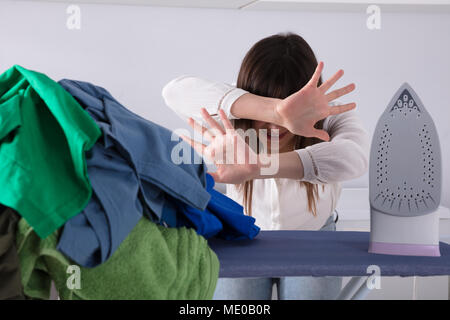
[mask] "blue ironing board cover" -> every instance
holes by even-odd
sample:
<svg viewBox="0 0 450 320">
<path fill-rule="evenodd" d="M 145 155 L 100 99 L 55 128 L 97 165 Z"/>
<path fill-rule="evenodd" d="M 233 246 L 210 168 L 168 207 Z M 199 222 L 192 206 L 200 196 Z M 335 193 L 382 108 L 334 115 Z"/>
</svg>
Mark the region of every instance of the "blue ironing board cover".
<svg viewBox="0 0 450 320">
<path fill-rule="evenodd" d="M 230 241 L 214 238 L 208 240 L 210 247 L 218 256 L 220 263 L 219 277 L 226 278 L 253 277 L 319 276 L 358 276 L 371 275 L 367 271 L 367 267 L 371 265 L 379 265 L 382 276 L 425 276 L 450 275 L 450 245 L 442 242 L 440 244 L 441 257 L 423 257 L 384 255 L 368 253 L 369 239 L 369 232 L 327 231 L 286 231 L 261 231 L 257 237 L 252 240 Z"/>
</svg>

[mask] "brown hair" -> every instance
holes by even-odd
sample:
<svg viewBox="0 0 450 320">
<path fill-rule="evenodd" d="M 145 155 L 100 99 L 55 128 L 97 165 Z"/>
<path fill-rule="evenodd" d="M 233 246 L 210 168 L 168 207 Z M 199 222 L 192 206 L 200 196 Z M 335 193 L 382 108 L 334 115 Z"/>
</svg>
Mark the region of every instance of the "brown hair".
<svg viewBox="0 0 450 320">
<path fill-rule="evenodd" d="M 288 33 L 274 35 L 263 39 L 254 44 L 245 56 L 241 65 L 236 86 L 256 95 L 283 99 L 300 90 L 311 78 L 318 64 L 313 51 L 306 41 L 297 34 Z M 316 198 L 318 198 L 318 185 L 300 180 L 300 184 L 306 188 L 308 201 L 308 209 L 316 216 Z M 243 203 L 246 213 L 251 216 L 251 208 L 253 188 L 253 179 L 237 186 L 243 195 Z M 300 149 L 321 142 L 318 138 L 294 136 L 294 149 Z M 253 127 L 253 121 L 248 119 L 235 119 L 234 124 L 235 128 L 246 130 Z M 323 129 L 323 119 L 314 124 L 316 129 Z M 321 77 L 318 84 L 322 83 Z"/>
</svg>

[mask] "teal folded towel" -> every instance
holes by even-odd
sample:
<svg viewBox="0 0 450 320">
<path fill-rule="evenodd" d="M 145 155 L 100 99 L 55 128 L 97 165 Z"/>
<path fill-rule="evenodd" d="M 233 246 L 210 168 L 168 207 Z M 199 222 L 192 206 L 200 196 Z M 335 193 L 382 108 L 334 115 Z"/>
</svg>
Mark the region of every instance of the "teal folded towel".
<svg viewBox="0 0 450 320">
<path fill-rule="evenodd" d="M 81 300 L 170 299 L 212 299 L 219 273 L 219 262 L 216 254 L 210 249 L 206 239 L 196 234 L 195 229 L 179 228 L 166 228 L 142 218 L 118 249 L 106 262 L 94 268 L 79 267 L 72 261 L 56 249 L 60 230 L 41 240 L 23 218 L 19 221 L 17 233 L 17 245 L 21 268 L 21 275 L 25 296 L 36 299 L 49 299 L 51 281 L 53 280 L 58 291 L 60 299 Z"/>
</svg>

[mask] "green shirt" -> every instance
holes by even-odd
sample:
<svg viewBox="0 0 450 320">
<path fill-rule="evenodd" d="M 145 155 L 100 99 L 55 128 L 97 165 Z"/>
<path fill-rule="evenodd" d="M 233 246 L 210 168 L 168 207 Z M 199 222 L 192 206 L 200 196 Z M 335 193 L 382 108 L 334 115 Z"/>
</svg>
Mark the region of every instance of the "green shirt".
<svg viewBox="0 0 450 320">
<path fill-rule="evenodd" d="M 39 239 L 22 218 L 19 222 L 17 228 L 16 243 L 22 283 L 25 296 L 36 299 L 49 299 L 51 281 L 53 281 L 61 299 L 66 300 L 143 300 L 151 299 L 166 300 L 205 300 L 212 299 L 219 275 L 220 263 L 216 254 L 209 246 L 205 238 L 199 235 L 191 228 L 168 228 L 158 225 L 143 217 L 128 236 L 106 262 L 94 268 L 79 267 L 56 248 L 60 232 L 56 231 L 45 239 Z"/>
<path fill-rule="evenodd" d="M 88 178 L 85 157 L 85 152 L 91 148 L 102 133 L 94 121 L 82 108 L 75 99 L 58 84 L 43 74 L 16 65 L 0 75 L 0 203 L 16 210 L 33 228 L 40 237 L 44 238 L 53 232 L 69 219 L 82 211 L 90 199 L 92 191 Z"/>
</svg>

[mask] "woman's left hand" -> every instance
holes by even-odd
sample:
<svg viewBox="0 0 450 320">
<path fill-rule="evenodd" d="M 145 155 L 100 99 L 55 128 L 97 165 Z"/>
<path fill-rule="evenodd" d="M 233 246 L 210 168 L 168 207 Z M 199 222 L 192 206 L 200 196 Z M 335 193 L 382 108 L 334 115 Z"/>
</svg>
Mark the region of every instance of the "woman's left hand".
<svg viewBox="0 0 450 320">
<path fill-rule="evenodd" d="M 180 136 L 187 142 L 201 155 L 208 160 L 214 163 L 217 169 L 217 172 L 209 172 L 213 177 L 216 182 L 234 184 L 238 184 L 253 179 L 259 175 L 260 167 L 257 155 L 236 131 L 227 117 L 223 110 L 219 110 L 221 121 L 224 127 L 222 128 L 219 123 L 215 121 L 204 107 L 201 111 L 202 116 L 209 125 L 210 129 L 204 127 L 191 118 L 188 119 L 189 125 L 196 131 L 202 134 L 203 138 L 211 142 L 207 145 L 182 135 Z"/>
<path fill-rule="evenodd" d="M 280 125 L 286 128 L 294 134 L 309 137 L 316 137 L 328 142 L 330 138 L 326 131 L 314 127 L 315 123 L 331 115 L 335 115 L 349 111 L 356 107 L 356 103 L 351 103 L 330 107 L 329 103 L 351 92 L 355 89 L 355 84 L 350 84 L 344 87 L 328 93 L 327 92 L 343 74 L 343 70 L 340 70 L 318 87 L 318 83 L 324 66 L 323 62 L 320 62 L 317 67 L 310 81 L 302 88 L 288 97 L 279 101 L 275 108 L 275 123 Z"/>
</svg>

